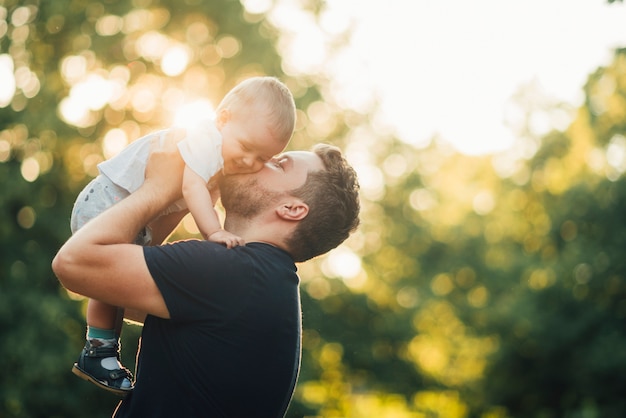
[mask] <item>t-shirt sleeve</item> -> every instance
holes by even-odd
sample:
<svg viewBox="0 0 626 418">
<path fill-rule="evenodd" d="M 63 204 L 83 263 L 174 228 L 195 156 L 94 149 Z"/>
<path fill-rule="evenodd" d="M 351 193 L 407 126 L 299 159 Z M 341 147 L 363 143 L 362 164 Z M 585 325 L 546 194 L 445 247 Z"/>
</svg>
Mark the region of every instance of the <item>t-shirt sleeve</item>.
<svg viewBox="0 0 626 418">
<path fill-rule="evenodd" d="M 247 276 L 243 273 L 249 264 L 239 252 L 230 250 L 219 244 L 206 241 L 190 240 L 160 246 L 144 247 L 144 256 L 149 270 L 164 299 L 172 320 L 182 321 L 207 319 L 219 322 L 227 321 L 238 313 L 237 305 L 242 307 L 249 295 L 248 286 L 241 286 L 239 278 Z"/>
<path fill-rule="evenodd" d="M 203 178 L 206 182 L 223 167 L 223 160 L 221 152 L 222 144 L 222 138 L 213 121 L 207 120 L 185 127 L 187 134 L 185 138 L 178 143 L 179 152 L 186 164 L 196 173 Z"/>
</svg>

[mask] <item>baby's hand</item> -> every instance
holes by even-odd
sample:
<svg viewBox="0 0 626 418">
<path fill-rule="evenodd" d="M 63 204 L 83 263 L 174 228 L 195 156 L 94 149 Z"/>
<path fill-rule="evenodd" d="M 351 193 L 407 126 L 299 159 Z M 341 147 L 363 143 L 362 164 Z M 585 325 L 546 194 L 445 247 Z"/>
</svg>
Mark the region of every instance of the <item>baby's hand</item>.
<svg viewBox="0 0 626 418">
<path fill-rule="evenodd" d="M 218 230 L 205 238 L 209 241 L 224 244 L 228 248 L 232 248 L 237 246 L 241 246 L 245 245 L 245 241 L 240 237 L 229 232 L 224 230 Z"/>
</svg>

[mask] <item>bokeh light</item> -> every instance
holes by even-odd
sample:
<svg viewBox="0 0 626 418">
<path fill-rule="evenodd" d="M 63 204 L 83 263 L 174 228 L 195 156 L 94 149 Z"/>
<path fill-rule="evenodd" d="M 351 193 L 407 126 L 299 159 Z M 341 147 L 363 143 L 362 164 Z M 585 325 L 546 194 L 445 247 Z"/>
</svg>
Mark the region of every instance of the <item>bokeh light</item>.
<svg viewBox="0 0 626 418">
<path fill-rule="evenodd" d="M 6 54 L 0 54 L 0 80 L 3 80 L 0 84 L 0 108 L 8 106 L 12 100 L 16 90 L 16 83 L 13 71 L 14 69 L 14 64 L 10 55 Z"/>
<path fill-rule="evenodd" d="M 358 276 L 361 271 L 361 258 L 351 250 L 345 246 L 340 246 L 329 254 L 322 264 L 322 271 L 329 277 L 340 277 L 348 281 L 353 279 Z"/>
<path fill-rule="evenodd" d="M 167 76 L 177 76 L 184 72 L 189 62 L 189 53 L 188 49 L 181 45 L 175 45 L 168 48 L 163 55 L 161 63 L 161 68 Z"/>
<path fill-rule="evenodd" d="M 174 119 L 174 125 L 182 127 L 189 126 L 198 122 L 198 120 L 215 119 L 215 114 L 214 107 L 210 101 L 206 99 L 199 99 L 189 103 L 182 105 L 175 114 Z"/>
</svg>

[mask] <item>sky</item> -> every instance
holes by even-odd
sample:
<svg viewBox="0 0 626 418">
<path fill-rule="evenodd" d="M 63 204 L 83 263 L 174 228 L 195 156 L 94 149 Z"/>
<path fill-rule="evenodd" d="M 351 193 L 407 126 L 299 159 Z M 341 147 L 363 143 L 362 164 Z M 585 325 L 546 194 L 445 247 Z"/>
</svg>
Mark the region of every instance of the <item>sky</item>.
<svg viewBox="0 0 626 418">
<path fill-rule="evenodd" d="M 509 127 L 516 119 L 512 98 L 524 86 L 532 85 L 538 96 L 577 106 L 583 102 L 582 88 L 589 74 L 598 68 L 611 62 L 614 48 L 626 46 L 626 6 L 618 2 L 610 4 L 605 0 L 395 0 L 325 0 L 321 15 L 316 17 L 304 9 L 305 0 L 241 0 L 247 10 L 259 13 L 270 12 L 269 19 L 284 32 L 278 46 L 287 72 L 320 75 L 329 80 L 329 91 L 341 107 L 367 111 L 373 101 L 380 99 L 380 111 L 374 121 L 377 126 L 418 147 L 425 146 L 435 136 L 449 142 L 459 151 L 468 154 L 493 153 L 510 148 L 515 143 L 515 134 Z M 0 56 L 0 89 L 0 107 L 9 105 L 16 87 L 12 60 L 5 54 Z M 347 46 L 335 51 L 330 46 L 348 30 L 352 34 Z M 565 129 L 568 120 L 544 122 L 540 129 Z"/>
<path fill-rule="evenodd" d="M 334 84 L 333 89 L 345 105 L 356 108 L 376 95 L 382 99 L 380 119 L 390 125 L 401 139 L 423 147 L 434 134 L 451 143 L 456 149 L 467 154 L 493 153 L 511 147 L 515 136 L 505 124 L 511 98 L 522 86 L 532 84 L 547 97 L 574 105 L 582 103 L 582 88 L 589 74 L 599 67 L 611 63 L 614 48 L 626 45 L 626 6 L 620 3 L 609 4 L 604 0 L 526 0 L 522 1 L 474 0 L 326 0 L 326 11 L 319 21 L 323 31 L 315 31 L 288 6 L 273 15 L 280 26 L 292 29 L 292 44 L 287 53 L 293 64 L 309 71 L 325 71 Z M 316 59 L 323 54 L 315 40 L 341 31 L 351 26 L 354 32 L 349 47 L 324 69 L 315 67 Z"/>
</svg>

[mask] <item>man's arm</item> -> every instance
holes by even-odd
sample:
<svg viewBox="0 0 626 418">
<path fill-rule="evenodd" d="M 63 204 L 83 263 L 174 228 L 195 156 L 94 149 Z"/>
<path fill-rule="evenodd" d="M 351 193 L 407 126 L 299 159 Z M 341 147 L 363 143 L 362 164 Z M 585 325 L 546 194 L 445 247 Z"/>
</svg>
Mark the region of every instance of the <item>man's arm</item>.
<svg viewBox="0 0 626 418">
<path fill-rule="evenodd" d="M 146 180 L 138 190 L 89 222 L 70 238 L 59 251 L 53 261 L 52 268 L 63 285 L 73 292 L 111 304 L 169 319 L 169 313 L 162 296 L 147 267 L 141 246 L 131 244 L 141 228 L 153 219 L 167 206 L 181 197 L 180 191 L 182 182 L 183 163 L 175 144 L 175 139 L 180 139 L 178 134 L 175 138 L 169 138 L 164 146 L 153 151 L 146 169 Z"/>
</svg>

